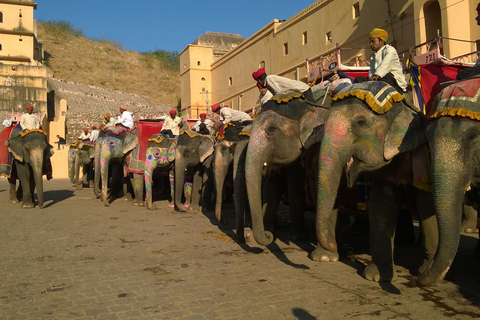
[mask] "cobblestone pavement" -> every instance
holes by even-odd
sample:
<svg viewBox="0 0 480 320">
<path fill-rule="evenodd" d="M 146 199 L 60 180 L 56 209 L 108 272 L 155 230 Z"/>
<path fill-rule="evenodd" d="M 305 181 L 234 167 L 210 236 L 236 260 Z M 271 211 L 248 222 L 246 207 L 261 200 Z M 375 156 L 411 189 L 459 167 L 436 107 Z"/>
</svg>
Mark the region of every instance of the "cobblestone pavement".
<svg viewBox="0 0 480 320">
<path fill-rule="evenodd" d="M 414 245 L 397 246 L 396 258 L 399 279 L 392 284 L 368 282 L 360 275 L 369 257 L 365 248 L 365 236 L 344 233 L 342 261 L 335 263 L 318 263 L 308 259 L 307 252 L 314 249 L 310 242 L 291 243 L 286 240 L 284 227 L 279 230 L 279 238 L 269 247 L 258 246 L 252 238 L 245 244 L 236 243 L 233 227 L 219 227 L 212 213 L 189 212 L 183 213 L 173 212 L 164 201 L 156 201 L 157 211 L 149 211 L 144 207 L 135 207 L 121 199 L 115 200 L 110 207 L 105 207 L 93 195 L 92 189 L 74 190 L 67 180 L 45 181 L 45 208 L 21 209 L 19 204 L 8 204 L 8 187 L 6 179 L 0 179 L 0 251 L 0 319 L 373 319 L 465 319 L 480 318 L 480 261 L 472 257 L 477 237 L 462 234 L 460 251 L 446 280 L 431 288 L 424 289 L 408 286 L 418 262 L 418 247 Z M 235 221 L 230 209 L 228 219 Z"/>
</svg>

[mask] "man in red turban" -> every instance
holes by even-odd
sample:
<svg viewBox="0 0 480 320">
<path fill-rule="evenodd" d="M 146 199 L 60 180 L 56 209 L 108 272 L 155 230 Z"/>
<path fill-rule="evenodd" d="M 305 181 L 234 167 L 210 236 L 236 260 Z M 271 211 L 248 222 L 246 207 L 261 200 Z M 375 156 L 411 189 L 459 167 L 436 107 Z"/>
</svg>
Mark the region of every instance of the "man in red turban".
<svg viewBox="0 0 480 320">
<path fill-rule="evenodd" d="M 23 130 L 27 130 L 40 129 L 41 124 L 39 120 L 37 115 L 33 113 L 33 106 L 30 105 L 26 107 L 26 113 L 25 113 L 21 116 L 20 125 L 21 126 Z"/>
<path fill-rule="evenodd" d="M 252 73 L 252 77 L 262 86 L 266 87 L 270 91 L 272 95 L 285 91 L 292 90 L 296 90 L 302 92 L 305 98 L 310 101 L 315 102 L 310 86 L 305 83 L 301 81 L 295 80 L 280 76 L 274 75 L 267 75 L 264 68 L 261 68 L 256 71 Z"/>
<path fill-rule="evenodd" d="M 214 122 L 209 119 L 207 119 L 207 114 L 202 112 L 199 116 L 200 118 L 192 128 L 192 130 L 204 135 L 209 135 L 214 133 L 214 128 L 213 130 Z"/>
<path fill-rule="evenodd" d="M 177 112 L 176 110 L 172 110 L 169 112 L 169 116 L 166 117 L 163 124 L 161 134 L 167 135 L 172 138 L 178 138 L 180 130 L 180 128 L 183 124 L 181 117 L 177 117 Z"/>
</svg>

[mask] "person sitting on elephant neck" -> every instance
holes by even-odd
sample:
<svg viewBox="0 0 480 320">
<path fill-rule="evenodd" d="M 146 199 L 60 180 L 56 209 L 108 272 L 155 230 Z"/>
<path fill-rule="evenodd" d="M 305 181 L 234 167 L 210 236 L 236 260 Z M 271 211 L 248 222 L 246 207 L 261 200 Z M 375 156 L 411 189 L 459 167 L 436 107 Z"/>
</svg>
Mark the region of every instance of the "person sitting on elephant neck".
<svg viewBox="0 0 480 320">
<path fill-rule="evenodd" d="M 192 128 L 192 130 L 193 130 L 203 135 L 209 135 L 213 133 L 214 131 L 213 127 L 214 123 L 209 119 L 207 119 L 207 114 L 202 112 L 199 116 L 200 118 Z"/>
<path fill-rule="evenodd" d="M 90 141 L 95 142 L 99 135 L 99 131 L 96 126 L 93 126 L 92 129 L 90 137 Z"/>
<path fill-rule="evenodd" d="M 370 56 L 370 69 L 368 77 L 362 76 L 357 76 L 354 82 L 357 83 L 368 81 L 383 81 L 394 87 L 398 92 L 402 94 L 406 91 L 407 85 L 396 49 L 386 43 L 388 39 L 388 34 L 384 29 L 376 28 L 370 32 L 370 39 L 369 43 L 370 47 L 374 53 Z"/>
<path fill-rule="evenodd" d="M 85 128 L 78 138 L 80 140 L 85 141 L 89 141 L 90 139 L 90 132 L 89 134 L 88 129 Z"/>
<path fill-rule="evenodd" d="M 301 81 L 295 80 L 280 76 L 274 75 L 267 75 L 264 68 L 261 68 L 254 72 L 253 72 L 252 76 L 260 85 L 264 86 L 274 95 L 281 92 L 286 91 L 293 90 L 297 90 L 302 92 L 304 96 L 308 101 L 315 102 L 311 89 L 309 85 Z"/>
<path fill-rule="evenodd" d="M 112 119 L 109 113 L 107 113 L 104 117 L 104 128 L 113 127 L 115 126 L 117 121 L 113 118 Z"/>
<path fill-rule="evenodd" d="M 231 123 L 238 126 L 244 126 L 248 125 L 252 122 L 252 118 L 246 113 L 242 111 L 234 110 L 226 106 L 221 107 L 218 103 L 212 106 L 212 111 L 217 114 L 221 116 L 223 120 L 223 124 Z"/>
<path fill-rule="evenodd" d="M 456 80 L 464 80 L 475 76 L 479 76 L 480 74 L 480 58 L 479 56 L 474 66 L 461 70 L 457 73 Z M 476 11 L 477 11 L 477 15 L 475 19 L 478 25 L 480 26 L 480 2 L 477 6 Z"/>
<path fill-rule="evenodd" d="M 33 113 L 34 108 L 32 108 L 34 107 L 30 105 L 26 107 L 27 112 L 25 113 L 21 116 L 20 125 L 23 131 L 24 130 L 31 130 L 40 129 L 41 124 L 39 120 L 37 115 Z"/>
<path fill-rule="evenodd" d="M 182 119 L 179 117 L 177 117 L 177 112 L 176 110 L 172 110 L 168 113 L 170 114 L 165 119 L 160 134 L 167 136 L 171 138 L 178 138 L 180 131 L 180 127 L 184 126 L 183 125 Z"/>
<path fill-rule="evenodd" d="M 260 111 L 262 107 L 274 96 L 272 94 L 265 85 L 263 85 L 259 82 L 257 82 L 257 87 L 259 90 L 260 94 L 259 98 L 260 104 Z"/>
<path fill-rule="evenodd" d="M 120 105 L 119 109 L 121 114 L 118 118 L 118 123 L 117 121 L 116 126 L 120 125 L 127 129 L 131 129 L 134 125 L 133 117 L 132 116 L 132 112 L 128 111 L 127 112 L 127 107 Z"/>
</svg>

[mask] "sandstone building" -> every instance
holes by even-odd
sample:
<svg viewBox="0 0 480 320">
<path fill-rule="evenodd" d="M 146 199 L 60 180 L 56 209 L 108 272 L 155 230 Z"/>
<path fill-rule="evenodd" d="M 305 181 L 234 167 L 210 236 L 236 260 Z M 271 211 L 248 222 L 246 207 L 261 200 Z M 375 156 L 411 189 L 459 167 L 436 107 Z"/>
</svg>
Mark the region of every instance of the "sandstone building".
<svg viewBox="0 0 480 320">
<path fill-rule="evenodd" d="M 337 46 L 341 48 L 341 59 L 343 64 L 352 64 L 356 61 L 366 60 L 372 54 L 368 44 L 369 32 L 376 27 L 385 28 L 389 34 L 388 43 L 394 45 L 398 51 L 408 53 L 409 49 L 433 39 L 439 35 L 443 37 L 442 42 L 443 55 L 447 57 L 456 57 L 478 50 L 474 41 L 480 39 L 480 27 L 475 23 L 477 1 L 436 0 L 318 0 L 303 10 L 286 20 L 273 20 L 247 39 L 230 45 L 229 51 L 221 52 L 219 48 L 228 49 L 223 43 L 225 38 L 239 36 L 222 34 L 208 44 L 203 39 L 214 33 L 200 36 L 194 43 L 188 45 L 180 54 L 181 95 L 182 111 L 188 113 L 190 117 L 195 117 L 215 103 L 220 103 L 236 109 L 247 111 L 258 105 L 259 93 L 251 74 L 260 67 L 265 67 L 268 74 L 275 74 L 304 81 L 308 79 L 306 61 L 313 61 L 336 50 Z"/>
</svg>

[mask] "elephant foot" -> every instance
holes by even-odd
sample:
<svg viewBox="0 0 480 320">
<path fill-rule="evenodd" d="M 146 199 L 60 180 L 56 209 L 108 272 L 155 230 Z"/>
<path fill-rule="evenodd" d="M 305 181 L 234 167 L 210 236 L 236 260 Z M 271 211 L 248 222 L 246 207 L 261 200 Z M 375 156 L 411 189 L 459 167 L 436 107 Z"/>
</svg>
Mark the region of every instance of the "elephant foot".
<svg viewBox="0 0 480 320">
<path fill-rule="evenodd" d="M 462 228 L 462 230 L 461 231 L 465 233 L 471 234 L 479 232 L 478 231 L 478 229 L 469 227 L 465 227 L 467 228 Z"/>
<path fill-rule="evenodd" d="M 178 205 L 180 206 L 175 206 L 175 211 L 183 212 L 187 212 L 187 208 L 186 208 L 182 205 Z"/>
<path fill-rule="evenodd" d="M 134 201 L 133 204 L 135 206 L 143 207 L 145 205 L 144 202 Z"/>
<path fill-rule="evenodd" d="M 93 188 L 94 187 L 94 183 L 93 182 L 89 182 L 88 186 L 89 188 Z"/>
<path fill-rule="evenodd" d="M 376 264 L 372 263 L 365 268 L 363 275 L 365 279 L 376 282 L 394 282 L 397 278 L 398 277 L 395 269 L 394 266 L 387 266 L 380 268 L 376 265 Z"/>
<path fill-rule="evenodd" d="M 175 207 L 174 204 L 170 204 L 172 203 L 168 204 L 169 209 L 170 208 L 174 208 Z"/>
<path fill-rule="evenodd" d="M 314 251 L 310 253 L 309 258 L 314 261 L 325 262 L 335 262 L 339 260 L 339 257 L 338 252 L 334 252 L 328 251 L 323 248 L 319 245 L 318 244 L 316 248 Z"/>
<path fill-rule="evenodd" d="M 29 208 L 34 208 L 34 204 L 32 203 L 24 203 L 26 202 L 22 203 L 22 208 L 31 209 Z"/>
<path fill-rule="evenodd" d="M 19 203 L 18 199 L 10 199 L 9 202 L 10 203 L 14 204 Z"/>
<path fill-rule="evenodd" d="M 76 188 L 78 190 L 82 190 L 83 189 L 83 185 L 77 185 Z"/>
</svg>

